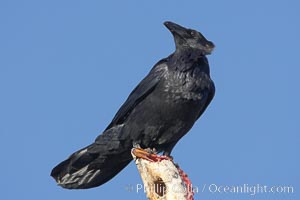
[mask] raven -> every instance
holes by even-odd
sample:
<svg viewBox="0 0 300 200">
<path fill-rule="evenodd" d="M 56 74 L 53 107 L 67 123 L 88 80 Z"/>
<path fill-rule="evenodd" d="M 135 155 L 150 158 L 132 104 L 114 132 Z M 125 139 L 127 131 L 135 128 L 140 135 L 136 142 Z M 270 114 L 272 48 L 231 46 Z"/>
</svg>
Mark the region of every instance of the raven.
<svg viewBox="0 0 300 200">
<path fill-rule="evenodd" d="M 57 182 L 60 186 L 70 189 L 84 189 L 98 186 L 108 181 L 132 161 L 131 150 L 135 145 L 144 148 L 156 149 L 157 152 L 163 152 L 164 155 L 169 156 L 173 148 L 176 144 L 192 127 L 196 120 L 200 117 L 214 97 L 215 87 L 213 82 L 210 77 L 210 71 L 208 62 L 206 55 L 210 54 L 214 48 L 214 44 L 206 39 L 200 32 L 186 28 L 172 22 L 165 22 L 164 24 L 170 31 L 174 38 L 176 49 L 174 53 L 159 61 L 131 93 L 102 134 L 98 136 L 92 144 L 74 153 L 67 159 L 59 164 L 52 170 L 51 175 Z"/>
</svg>

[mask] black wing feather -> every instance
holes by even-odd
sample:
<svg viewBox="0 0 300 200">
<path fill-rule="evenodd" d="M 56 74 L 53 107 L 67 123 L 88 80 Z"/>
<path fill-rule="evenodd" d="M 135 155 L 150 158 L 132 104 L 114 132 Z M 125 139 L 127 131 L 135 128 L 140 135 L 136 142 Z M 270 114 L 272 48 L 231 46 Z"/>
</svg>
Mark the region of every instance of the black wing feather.
<svg viewBox="0 0 300 200">
<path fill-rule="evenodd" d="M 147 97 L 155 88 L 161 79 L 161 78 L 166 70 L 167 70 L 166 59 L 163 59 L 157 63 L 152 69 L 149 73 L 136 87 L 130 94 L 125 102 L 118 111 L 111 122 L 106 129 L 106 130 L 114 126 L 115 125 L 123 123 L 131 112 L 135 107 L 137 105 Z"/>
</svg>

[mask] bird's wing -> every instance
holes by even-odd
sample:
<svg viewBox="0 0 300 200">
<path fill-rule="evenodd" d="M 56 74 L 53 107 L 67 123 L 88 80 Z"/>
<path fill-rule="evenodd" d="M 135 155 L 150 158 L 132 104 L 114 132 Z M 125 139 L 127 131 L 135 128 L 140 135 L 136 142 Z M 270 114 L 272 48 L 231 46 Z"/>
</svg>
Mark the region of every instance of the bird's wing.
<svg viewBox="0 0 300 200">
<path fill-rule="evenodd" d="M 128 116 L 135 107 L 137 105 L 142 101 L 152 92 L 159 82 L 167 70 L 166 60 L 164 59 L 163 59 L 156 64 L 149 73 L 136 87 L 130 94 L 125 102 L 118 111 L 114 117 L 112 121 L 106 129 L 106 130 L 117 124 L 119 124 L 123 123 Z"/>
<path fill-rule="evenodd" d="M 202 101 L 204 105 L 200 112 L 199 113 L 197 117 L 197 119 L 201 116 L 208 106 L 212 100 L 215 94 L 215 86 L 213 82 L 210 78 L 208 78 L 204 81 L 203 85 L 204 83 L 207 87 L 207 89 L 202 92 L 203 97 L 202 100 Z"/>
</svg>

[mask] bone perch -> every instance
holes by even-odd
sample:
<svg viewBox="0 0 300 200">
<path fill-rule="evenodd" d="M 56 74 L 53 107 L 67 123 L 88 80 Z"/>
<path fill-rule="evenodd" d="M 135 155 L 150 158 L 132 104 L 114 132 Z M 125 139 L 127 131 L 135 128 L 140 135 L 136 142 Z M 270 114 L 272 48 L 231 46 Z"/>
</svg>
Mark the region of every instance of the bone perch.
<svg viewBox="0 0 300 200">
<path fill-rule="evenodd" d="M 140 174 L 146 191 L 147 198 L 150 200 L 194 200 L 193 195 L 194 195 L 192 185 L 186 174 L 171 160 L 167 159 L 163 156 L 156 161 L 151 161 L 141 158 L 136 157 L 133 153 L 134 147 L 131 152 Z"/>
</svg>

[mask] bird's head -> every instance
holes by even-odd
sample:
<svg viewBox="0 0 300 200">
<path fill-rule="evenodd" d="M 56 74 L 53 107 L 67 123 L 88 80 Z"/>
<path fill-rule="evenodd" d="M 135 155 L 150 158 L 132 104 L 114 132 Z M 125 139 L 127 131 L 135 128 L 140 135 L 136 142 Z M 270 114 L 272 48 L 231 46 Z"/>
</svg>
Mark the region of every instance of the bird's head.
<svg viewBox="0 0 300 200">
<path fill-rule="evenodd" d="M 190 48 L 201 52 L 201 54 L 206 55 L 211 53 L 215 46 L 212 42 L 207 40 L 201 33 L 195 30 L 189 29 L 181 26 L 175 23 L 168 21 L 163 23 L 170 31 L 173 34 L 177 50 L 186 49 Z"/>
</svg>

